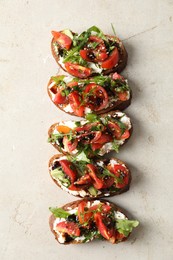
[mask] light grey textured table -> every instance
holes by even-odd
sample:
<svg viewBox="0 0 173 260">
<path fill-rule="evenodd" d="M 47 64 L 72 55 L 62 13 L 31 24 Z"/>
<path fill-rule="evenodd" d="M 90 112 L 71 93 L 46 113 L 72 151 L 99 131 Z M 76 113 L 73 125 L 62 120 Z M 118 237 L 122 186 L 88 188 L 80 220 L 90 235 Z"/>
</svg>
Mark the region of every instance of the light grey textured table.
<svg viewBox="0 0 173 260">
<path fill-rule="evenodd" d="M 41 260 L 98 259 L 169 260 L 173 260 L 173 200 L 172 189 L 173 185 L 172 158 L 173 136 L 172 132 L 173 102 L 173 0 L 132 0 L 128 1 L 122 0 L 117 1 L 101 0 L 96 1 L 40 0 L 35 1 L 0 0 L 0 101 L 1 124 L 0 143 L 0 166 L 1 170 L 0 179 L 1 186 L 0 193 L 0 247 L 0 260 Z M 104 242 L 95 242 L 88 244 L 73 246 L 62 246 L 57 243 L 49 230 L 48 221 L 49 214 L 48 207 L 64 204 L 75 199 L 57 188 L 48 175 L 47 164 L 49 158 L 57 151 L 47 143 L 47 130 L 51 124 L 57 121 L 71 119 L 71 117 L 57 109 L 48 98 L 46 87 L 49 77 L 57 73 L 58 67 L 50 53 L 51 30 L 59 30 L 69 27 L 75 31 L 80 32 L 93 25 L 97 25 L 106 33 L 111 33 L 111 23 L 113 23 L 120 38 L 123 39 L 129 55 L 128 67 L 122 73 L 128 77 L 133 93 L 132 105 L 125 111 L 131 116 L 134 127 L 134 132 L 130 141 L 120 151 L 118 157 L 128 163 L 131 168 L 133 179 L 130 191 L 124 194 L 110 199 L 128 210 L 134 218 L 138 218 L 141 223 L 140 227 L 136 229 L 129 240 L 125 243 L 114 245 Z"/>
</svg>

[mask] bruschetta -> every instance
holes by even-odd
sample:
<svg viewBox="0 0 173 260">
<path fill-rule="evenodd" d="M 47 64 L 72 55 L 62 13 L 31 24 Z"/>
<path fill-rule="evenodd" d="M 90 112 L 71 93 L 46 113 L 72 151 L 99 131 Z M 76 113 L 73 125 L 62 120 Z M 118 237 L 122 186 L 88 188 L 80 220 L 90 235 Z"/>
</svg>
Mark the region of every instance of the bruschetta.
<svg viewBox="0 0 173 260">
<path fill-rule="evenodd" d="M 51 158 L 49 162 L 49 171 L 50 175 L 53 180 L 59 187 L 72 195 L 84 198 L 88 197 L 91 198 L 98 198 L 111 196 L 120 194 L 128 190 L 130 185 L 131 177 L 130 171 L 127 167 L 124 162 L 116 158 L 100 160 L 92 160 L 87 158 L 83 152 L 80 155 L 75 157 L 73 156 L 56 155 Z"/>
<path fill-rule="evenodd" d="M 92 78 L 88 79 L 83 79 L 73 78 L 68 76 L 62 75 L 53 77 L 49 80 L 48 87 L 48 92 L 49 96 L 55 105 L 62 110 L 67 113 L 73 115 L 83 117 L 88 113 L 92 113 L 101 114 L 108 112 L 115 109 L 122 110 L 129 106 L 131 102 L 131 91 L 129 87 L 126 79 L 117 73 L 115 73 L 109 76 L 96 76 Z"/>
<path fill-rule="evenodd" d="M 49 128 L 48 135 L 49 136 L 48 140 L 60 153 L 67 154 L 75 155 L 80 154 L 83 150 L 88 158 L 96 156 L 102 156 L 107 153 L 114 150 L 114 151 L 118 152 L 119 147 L 125 143 L 130 137 L 132 132 L 132 125 L 129 117 L 125 113 L 118 111 L 112 111 L 108 113 L 97 117 L 95 114 L 88 114 L 86 117 L 87 119 L 79 121 L 69 121 L 56 123 Z"/>
<path fill-rule="evenodd" d="M 96 75 L 101 74 L 106 75 L 115 72 L 121 72 L 125 67 L 127 63 L 127 58 L 128 56 L 125 48 L 123 44 L 117 36 L 105 35 L 97 26 L 92 26 L 92 27 L 78 35 L 70 30 L 56 31 L 52 31 L 53 38 L 51 43 L 51 47 L 53 56 L 58 64 L 67 72 L 73 76 L 80 78 L 87 78 Z"/>
<path fill-rule="evenodd" d="M 138 226 L 139 222 L 136 220 L 129 220 L 123 210 L 116 205 L 107 201 L 99 200 L 79 200 L 67 204 L 60 208 L 49 208 L 52 213 L 49 220 L 50 228 L 54 235 L 56 240 L 61 244 L 77 244 L 89 242 L 95 239 L 105 240 L 110 242 L 114 244 L 127 240 L 133 229 L 133 228 Z"/>
</svg>

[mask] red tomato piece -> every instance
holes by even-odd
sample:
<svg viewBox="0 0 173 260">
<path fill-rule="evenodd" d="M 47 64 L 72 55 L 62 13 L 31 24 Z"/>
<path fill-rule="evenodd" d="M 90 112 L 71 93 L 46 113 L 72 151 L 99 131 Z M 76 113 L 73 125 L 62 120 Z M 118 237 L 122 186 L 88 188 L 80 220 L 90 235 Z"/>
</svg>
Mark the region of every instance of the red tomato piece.
<svg viewBox="0 0 173 260">
<path fill-rule="evenodd" d="M 93 186 L 97 189 L 102 189 L 104 182 L 103 184 L 103 180 L 97 177 L 97 169 L 94 165 L 90 164 L 87 164 L 87 169 L 88 167 L 89 172 L 88 172 L 93 181 Z"/>
<path fill-rule="evenodd" d="M 91 145 L 92 150 L 95 151 L 102 148 L 103 144 L 93 143 Z"/>
<path fill-rule="evenodd" d="M 121 79 L 119 80 L 124 80 L 124 77 L 119 74 L 116 72 L 112 75 L 112 79 L 114 80 Z"/>
<path fill-rule="evenodd" d="M 97 141 L 100 137 L 102 134 L 100 131 L 91 131 L 93 132 L 89 132 L 82 134 L 81 133 L 78 137 L 78 142 L 80 141 L 84 144 L 88 144 L 92 143 L 90 144 L 97 142 Z"/>
<path fill-rule="evenodd" d="M 98 52 L 97 60 L 101 62 L 107 59 L 108 56 L 106 52 L 100 52 L 99 54 Z"/>
<path fill-rule="evenodd" d="M 74 185 L 76 184 L 72 183 L 68 188 L 69 190 L 76 191 L 80 191 L 82 189 L 80 188 Z"/>
<path fill-rule="evenodd" d="M 129 130 L 124 130 L 126 131 L 122 134 L 121 139 L 128 139 L 130 137 L 130 133 Z"/>
<path fill-rule="evenodd" d="M 96 123 L 87 123 L 86 125 L 77 127 L 75 129 L 76 132 L 81 132 L 90 131 L 92 128 L 93 127 L 97 126 L 99 123 L 95 122 Z"/>
<path fill-rule="evenodd" d="M 67 233 L 68 235 L 79 236 L 80 236 L 80 230 L 77 224 L 73 222 L 70 222 L 65 221 L 58 223 L 56 226 L 57 231 L 64 233 Z"/>
<path fill-rule="evenodd" d="M 59 162 L 64 172 L 68 177 L 69 175 L 69 177 L 71 181 L 71 183 L 74 183 L 77 177 L 77 173 L 76 170 L 73 169 L 74 167 L 72 163 L 67 160 L 60 160 Z"/>
<path fill-rule="evenodd" d="M 90 76 L 91 72 L 91 69 L 77 64 L 69 63 L 71 62 L 66 62 L 65 65 L 65 67 L 68 73 L 76 77 L 82 78 L 86 78 Z"/>
<path fill-rule="evenodd" d="M 72 81 L 70 82 L 69 83 L 68 81 L 67 86 L 70 87 L 78 86 L 78 82 Z"/>
<path fill-rule="evenodd" d="M 80 223 L 83 224 L 89 221 L 91 218 L 93 214 L 93 213 L 89 211 L 87 207 L 87 203 L 86 201 L 82 201 L 78 206 L 78 218 Z"/>
<path fill-rule="evenodd" d="M 98 144 L 102 144 L 102 145 L 108 142 L 111 142 L 113 139 L 113 137 L 108 134 L 103 133 L 99 139 L 97 139 L 96 143 Z"/>
<path fill-rule="evenodd" d="M 108 176 L 110 177 L 104 178 L 104 183 L 102 188 L 104 189 L 109 188 L 113 185 L 115 181 L 114 177 Z"/>
<path fill-rule="evenodd" d="M 84 49 L 86 50 L 80 50 L 80 52 L 79 52 L 81 57 L 85 60 L 91 62 L 92 62 L 92 59 L 90 58 L 90 54 L 88 50 Z"/>
<path fill-rule="evenodd" d="M 80 97 L 77 91 L 74 91 L 70 93 L 68 97 L 69 98 L 69 102 L 73 110 L 76 115 L 82 117 L 84 115 L 84 111 L 85 107 L 82 105 L 81 104 Z"/>
<path fill-rule="evenodd" d="M 117 137 L 116 138 L 116 139 L 120 139 L 122 134 L 122 132 L 120 126 L 119 127 L 118 123 L 112 122 L 111 121 L 107 123 L 109 124 L 107 125 L 111 132 L 112 132 L 113 136 Z"/>
<path fill-rule="evenodd" d="M 117 92 L 119 100 L 122 101 L 126 101 L 128 96 L 127 97 L 127 92 L 119 92 L 118 94 Z"/>
<path fill-rule="evenodd" d="M 114 175 L 115 173 L 115 176 L 119 178 L 122 181 L 117 181 L 116 186 L 118 188 L 123 188 L 128 184 L 129 180 L 129 171 L 122 165 L 115 164 L 113 167 L 109 166 L 110 173 L 111 171 Z"/>
<path fill-rule="evenodd" d="M 105 215 L 105 217 L 100 214 L 102 213 L 98 212 L 94 215 L 94 217 L 96 224 L 97 227 L 100 232 L 101 235 L 106 239 L 112 242 L 110 239 L 114 236 L 115 230 L 113 227 L 109 228 L 110 227 L 107 227 L 105 223 L 110 221 Z"/>
<path fill-rule="evenodd" d="M 98 111 L 103 109 L 107 106 L 108 102 L 108 95 L 105 89 L 101 86 L 94 83 L 91 83 L 87 85 L 84 91 L 84 98 L 86 101 L 87 106 L 88 106 L 93 110 Z"/>
<path fill-rule="evenodd" d="M 119 57 L 119 53 L 117 48 L 115 48 L 110 55 L 106 60 L 102 62 L 101 66 L 103 67 L 101 68 L 109 69 L 113 68 L 117 63 L 118 65 Z"/>
<path fill-rule="evenodd" d="M 102 210 L 104 213 L 108 213 L 111 209 L 111 206 L 107 204 L 104 203 L 102 206 Z"/>
<path fill-rule="evenodd" d="M 61 32 L 52 31 L 52 34 L 56 42 L 57 41 L 58 43 L 61 47 L 67 49 L 65 50 L 69 50 L 71 46 L 72 42 L 71 38 L 65 34 Z"/>
<path fill-rule="evenodd" d="M 75 182 L 75 185 L 86 185 L 91 184 L 92 180 L 89 174 L 86 174 L 83 176 Z"/>
<path fill-rule="evenodd" d="M 73 140 L 69 140 L 67 136 L 64 136 L 63 139 L 63 143 L 64 147 L 67 151 L 67 152 L 71 153 L 74 149 L 75 150 L 78 144 L 78 140 L 76 139 L 72 141 Z"/>
<path fill-rule="evenodd" d="M 92 35 L 89 37 L 89 40 L 93 42 L 104 43 L 104 41 L 99 37 Z"/>
<path fill-rule="evenodd" d="M 55 95 L 54 99 L 53 100 L 53 101 L 56 105 L 61 104 L 65 104 L 67 101 L 66 96 L 63 96 L 59 90 Z"/>
</svg>

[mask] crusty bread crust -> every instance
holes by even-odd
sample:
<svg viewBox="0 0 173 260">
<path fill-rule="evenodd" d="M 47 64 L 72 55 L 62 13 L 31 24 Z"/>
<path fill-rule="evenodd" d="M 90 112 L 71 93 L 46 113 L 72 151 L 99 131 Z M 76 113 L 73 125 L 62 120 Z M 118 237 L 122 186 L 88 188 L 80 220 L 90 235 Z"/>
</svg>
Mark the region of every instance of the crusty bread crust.
<svg viewBox="0 0 173 260">
<path fill-rule="evenodd" d="M 78 200 L 76 201 L 71 202 L 67 204 L 63 205 L 65 206 L 60 207 L 65 210 L 69 210 L 67 209 L 69 208 L 73 209 L 77 207 L 82 200 Z M 55 236 L 55 238 L 59 243 L 58 238 L 58 234 L 54 231 L 53 226 L 54 222 L 56 219 L 53 214 L 52 214 L 49 219 L 49 225 L 52 232 Z M 114 210 L 114 211 L 118 211 L 122 213 L 127 217 L 127 216 L 123 209 L 118 206 L 115 204 L 111 202 L 104 200 L 99 200 L 102 202 L 109 202 L 111 206 Z M 62 245 L 75 244 L 82 244 L 80 243 L 82 242 L 73 240 L 69 242 L 66 242 Z M 130 235 L 129 233 L 128 237 L 124 237 L 121 241 L 115 243 L 123 242 L 127 240 Z M 89 200 L 92 201 L 94 200 Z M 86 201 L 88 201 L 87 199 Z M 106 239 L 105 240 L 106 242 Z"/>
<path fill-rule="evenodd" d="M 51 126 L 48 131 L 48 137 L 50 138 L 52 133 L 57 125 L 59 125 L 60 121 L 59 123 L 56 123 Z M 68 153 L 61 150 L 59 146 L 59 144 L 58 146 L 55 142 L 54 144 L 52 144 L 59 152 L 65 154 L 63 155 L 68 155 Z M 131 136 L 133 131 L 133 127 L 131 122 L 131 128 L 129 129 L 130 135 L 130 137 L 124 141 L 124 143 L 120 146 L 122 146 L 126 143 L 127 143 Z M 111 111 L 108 113 L 103 114 L 100 116 L 104 117 L 108 115 L 112 115 L 116 112 L 121 112 L 118 110 L 113 110 L 115 111 Z M 90 158 L 94 157 L 95 156 L 90 156 Z M 98 156 L 99 158 L 99 155 Z"/>
<path fill-rule="evenodd" d="M 104 75 L 108 75 L 112 73 L 116 72 L 120 73 L 126 66 L 127 65 L 128 55 L 126 50 L 122 42 L 119 38 L 117 38 L 118 44 L 118 49 L 120 57 L 119 60 L 118 65 L 114 67 L 111 69 L 103 70 L 102 73 Z M 54 58 L 60 67 L 65 71 L 66 71 L 65 68 L 63 68 L 59 62 L 59 56 L 56 52 L 54 48 L 54 43 L 56 42 L 54 38 L 52 38 L 51 44 L 51 48 L 52 54 Z M 93 73 L 90 76 L 90 77 L 95 76 L 100 74 L 98 73 Z M 108 35 L 107 35 L 105 36 L 112 37 Z"/>
<path fill-rule="evenodd" d="M 129 99 L 125 101 L 117 100 L 116 102 L 112 102 L 110 106 L 104 109 L 97 111 L 93 111 L 95 114 L 100 115 L 108 112 L 114 110 L 121 110 L 121 111 L 127 108 L 131 103 L 132 96 L 132 92 L 130 89 L 130 97 Z M 67 112 L 63 109 L 69 104 L 61 105 L 63 106 L 54 103 L 52 99 L 51 93 L 49 87 L 50 83 L 52 82 L 51 79 L 50 79 L 48 83 L 47 90 L 49 96 L 54 105 L 58 107 L 58 108 L 64 112 L 73 116 L 76 116 L 79 117 L 73 113 L 75 112 Z"/>
<path fill-rule="evenodd" d="M 109 191 L 110 195 L 109 196 L 105 196 L 105 194 L 108 194 L 108 191 L 102 191 L 102 193 L 97 195 L 98 196 L 92 197 L 94 196 L 88 196 L 90 195 L 83 197 L 79 195 L 74 195 L 70 193 L 71 195 L 81 198 L 92 198 L 96 199 L 106 197 L 110 197 L 116 195 L 118 195 L 125 192 L 129 190 L 132 177 L 131 179 L 131 173 L 129 169 L 124 162 L 116 158 L 112 158 L 110 159 L 109 160 L 110 161 L 112 159 L 116 160 L 120 165 L 124 164 L 128 170 L 129 174 L 129 181 L 127 185 L 123 188 L 122 188 L 117 191 Z M 63 156 L 65 155 L 61 154 L 56 154 L 58 155 L 54 155 L 49 161 L 49 165 L 48 163 L 49 169 L 49 173 L 52 179 L 56 185 L 60 188 L 61 188 L 58 182 L 52 177 L 50 168 L 53 164 L 53 162 L 57 159 L 58 159 Z M 102 159 L 103 163 L 109 159 Z M 95 161 L 95 162 L 100 161 L 97 157 Z"/>
</svg>

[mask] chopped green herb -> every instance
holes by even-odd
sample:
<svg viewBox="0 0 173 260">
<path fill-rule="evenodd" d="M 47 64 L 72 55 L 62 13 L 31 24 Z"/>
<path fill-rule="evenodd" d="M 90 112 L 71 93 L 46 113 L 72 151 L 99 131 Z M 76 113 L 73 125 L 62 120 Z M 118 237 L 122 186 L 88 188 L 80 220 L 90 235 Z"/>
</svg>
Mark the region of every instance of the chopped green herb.
<svg viewBox="0 0 173 260">
<path fill-rule="evenodd" d="M 57 208 L 49 207 L 49 209 L 53 214 L 55 217 L 60 218 L 67 218 L 70 214 L 71 216 L 71 214 L 61 208 Z"/>
<path fill-rule="evenodd" d="M 114 27 L 112 23 L 111 22 L 111 26 L 114 34 L 116 36 L 115 28 Z"/>
<path fill-rule="evenodd" d="M 112 143 L 112 146 L 115 152 L 118 153 L 119 151 L 119 147 L 120 145 L 116 142 L 118 141 L 114 139 Z"/>
</svg>

